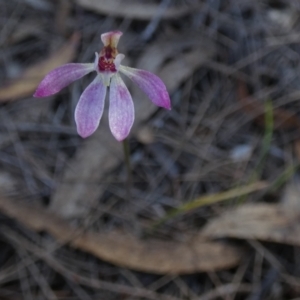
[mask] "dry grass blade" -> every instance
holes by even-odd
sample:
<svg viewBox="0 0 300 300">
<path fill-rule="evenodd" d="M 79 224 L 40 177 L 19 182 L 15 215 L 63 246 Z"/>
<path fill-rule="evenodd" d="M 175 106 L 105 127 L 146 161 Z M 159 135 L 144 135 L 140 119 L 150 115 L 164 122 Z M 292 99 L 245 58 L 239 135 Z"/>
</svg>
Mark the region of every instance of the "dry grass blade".
<svg viewBox="0 0 300 300">
<path fill-rule="evenodd" d="M 70 39 L 70 40 L 54 53 L 44 60 L 28 68 L 19 78 L 8 84 L 0 88 L 0 101 L 5 101 L 14 100 L 28 96 L 32 95 L 35 90 L 40 82 L 44 77 L 48 73 L 53 69 L 61 65 L 69 62 L 73 59 L 75 55 L 76 47 L 79 41 L 79 35 L 75 33 Z"/>
<path fill-rule="evenodd" d="M 243 252 L 238 248 L 233 247 L 220 243 L 207 241 L 198 235 L 186 233 L 187 238 L 185 242 L 150 240 L 143 241 L 123 233 L 115 232 L 105 234 L 101 234 L 93 232 L 83 232 L 72 227 L 67 222 L 43 209 L 20 203 L 2 197 L 0 200 L 0 210 L 12 218 L 14 218 L 30 229 L 37 231 L 47 231 L 62 243 L 68 243 L 73 247 L 77 248 L 92 254 L 101 259 L 120 266 L 151 273 L 160 274 L 186 274 L 191 273 L 217 270 L 232 267 L 238 264 Z"/>
<path fill-rule="evenodd" d="M 192 201 L 187 203 L 180 208 L 181 211 L 188 211 L 202 206 L 211 204 L 231 199 L 242 195 L 246 195 L 266 188 L 268 187 L 268 183 L 261 181 L 253 183 L 252 183 L 248 185 L 236 188 L 223 192 L 215 194 L 203 196 L 196 199 Z"/>
<path fill-rule="evenodd" d="M 77 4 L 87 9 L 92 10 L 101 14 L 104 14 L 112 16 L 123 17 L 142 20 L 150 20 L 157 14 L 158 10 L 158 5 L 156 4 L 144 3 L 137 1 L 104 0 L 100 1 L 96 0 L 76 0 Z M 196 9 L 194 6 L 180 6 L 178 7 L 171 7 L 166 10 L 162 16 L 163 19 L 173 19 L 181 17 Z"/>
<path fill-rule="evenodd" d="M 258 182 L 252 183 L 248 185 L 232 189 L 224 192 L 208 195 L 202 196 L 192 201 L 186 203 L 170 212 L 170 213 L 156 224 L 157 226 L 166 221 L 173 218 L 178 215 L 184 213 L 188 212 L 194 209 L 199 208 L 203 206 L 212 204 L 224 201 L 249 194 L 250 193 L 264 189 L 268 187 L 268 183 L 260 181 Z"/>
</svg>

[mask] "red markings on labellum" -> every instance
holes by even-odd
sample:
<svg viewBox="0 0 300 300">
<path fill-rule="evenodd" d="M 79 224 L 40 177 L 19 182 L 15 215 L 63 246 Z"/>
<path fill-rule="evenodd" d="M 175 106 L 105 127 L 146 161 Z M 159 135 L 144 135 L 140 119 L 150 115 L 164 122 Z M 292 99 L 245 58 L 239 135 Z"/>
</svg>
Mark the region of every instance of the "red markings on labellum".
<svg viewBox="0 0 300 300">
<path fill-rule="evenodd" d="M 110 46 L 105 46 L 100 53 L 100 56 L 98 61 L 98 65 L 99 71 L 104 71 L 117 72 L 114 62 L 114 58 L 116 57 L 117 51 L 118 50 L 114 49 Z"/>
</svg>

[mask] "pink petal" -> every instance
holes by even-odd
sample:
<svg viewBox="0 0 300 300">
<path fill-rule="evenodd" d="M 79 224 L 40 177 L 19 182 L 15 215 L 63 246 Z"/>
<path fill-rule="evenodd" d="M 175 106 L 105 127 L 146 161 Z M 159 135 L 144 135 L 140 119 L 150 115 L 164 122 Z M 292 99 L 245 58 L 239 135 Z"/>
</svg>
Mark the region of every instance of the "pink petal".
<svg viewBox="0 0 300 300">
<path fill-rule="evenodd" d="M 71 64 L 66 64 L 53 70 L 46 75 L 39 85 L 33 97 L 44 97 L 52 95 L 58 92 L 65 87 L 74 81 L 86 75 L 94 70 L 93 64 L 70 63 Z"/>
<path fill-rule="evenodd" d="M 171 109 L 171 104 L 168 92 L 165 85 L 159 77 L 152 73 L 147 71 L 121 66 L 119 71 L 127 76 L 143 90 L 145 94 L 149 97 L 152 102 L 158 106 L 163 107 L 167 109 Z"/>
<path fill-rule="evenodd" d="M 114 48 L 117 47 L 119 40 L 123 33 L 120 31 L 110 31 L 112 32 L 108 32 L 101 35 L 101 39 L 105 47 L 109 45 Z"/>
<path fill-rule="evenodd" d="M 133 103 L 132 98 L 125 84 L 121 78 L 118 74 L 117 74 L 112 77 L 110 87 L 110 95 L 109 118 L 109 125 L 112 133 L 117 140 L 120 141 L 124 140 L 128 135 L 133 124 L 134 120 L 134 107 Z"/>
<path fill-rule="evenodd" d="M 77 129 L 78 133 L 81 137 L 85 138 L 89 136 L 94 133 L 98 126 L 103 113 L 106 93 L 107 87 L 103 85 L 101 77 L 98 74 L 91 84 L 85 89 L 80 98 L 75 110 L 75 120 L 77 125 Z"/>
</svg>

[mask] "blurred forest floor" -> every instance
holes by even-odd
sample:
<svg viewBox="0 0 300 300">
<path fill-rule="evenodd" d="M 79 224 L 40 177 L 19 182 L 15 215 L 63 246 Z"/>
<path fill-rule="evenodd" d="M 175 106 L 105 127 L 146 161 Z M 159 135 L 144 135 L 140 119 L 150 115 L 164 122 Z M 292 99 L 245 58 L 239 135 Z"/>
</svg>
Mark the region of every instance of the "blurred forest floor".
<svg viewBox="0 0 300 300">
<path fill-rule="evenodd" d="M 191 299 L 209 300 L 214 299 L 300 299 L 300 181 L 298 173 L 300 152 L 300 2 L 279 0 L 260 1 L 242 0 L 54 0 L 0 0 L 0 299 L 12 300 L 25 299 L 157 299 L 168 300 Z M 66 88 L 54 96 L 36 100 L 32 95 L 42 78 L 52 69 L 68 62 L 94 62 L 94 52 L 101 50 L 100 34 L 117 29 L 124 33 L 119 44 L 119 52 L 126 55 L 124 65 L 152 71 L 163 79 L 171 96 L 172 110 L 157 109 L 132 83 L 126 80 L 135 102 L 135 123 L 129 138 L 132 179 L 129 187 L 122 145 L 113 138 L 108 128 L 107 107 L 97 133 L 84 140 L 77 135 L 74 119 L 74 110 L 81 93 L 95 74 L 89 75 Z"/>
</svg>

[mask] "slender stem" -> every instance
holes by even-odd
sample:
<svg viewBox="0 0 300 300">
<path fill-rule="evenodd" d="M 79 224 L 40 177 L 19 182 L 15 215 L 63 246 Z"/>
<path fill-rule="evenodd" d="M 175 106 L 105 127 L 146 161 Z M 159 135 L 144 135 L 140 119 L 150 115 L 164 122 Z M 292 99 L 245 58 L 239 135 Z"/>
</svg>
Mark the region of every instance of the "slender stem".
<svg viewBox="0 0 300 300">
<path fill-rule="evenodd" d="M 127 191 L 127 196 L 129 199 L 130 195 L 130 191 L 132 186 L 132 174 L 131 170 L 130 153 L 130 148 L 129 144 L 128 139 L 124 139 L 126 140 L 123 140 L 123 147 L 125 163 L 127 171 L 127 183 L 126 187 Z"/>
</svg>

